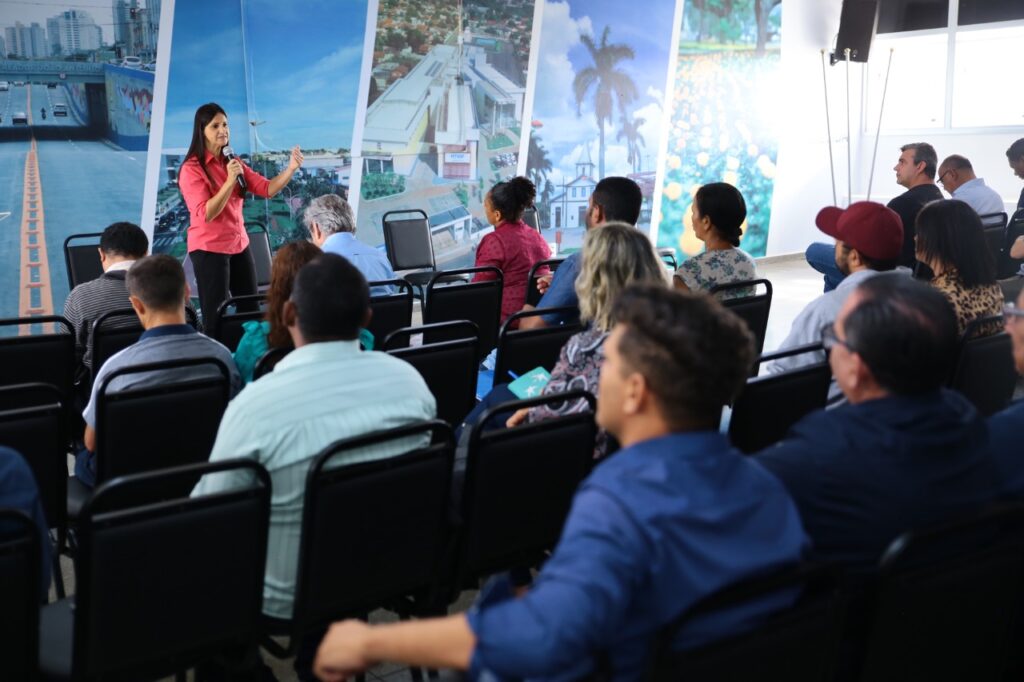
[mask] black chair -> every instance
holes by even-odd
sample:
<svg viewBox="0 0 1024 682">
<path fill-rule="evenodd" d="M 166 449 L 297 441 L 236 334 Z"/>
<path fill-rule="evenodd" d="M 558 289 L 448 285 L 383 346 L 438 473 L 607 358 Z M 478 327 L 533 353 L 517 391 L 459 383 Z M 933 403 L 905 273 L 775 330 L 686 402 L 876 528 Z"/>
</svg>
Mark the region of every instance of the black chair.
<svg viewBox="0 0 1024 682">
<path fill-rule="evenodd" d="M 48 605 L 42 609 L 40 667 L 48 679 L 153 679 L 181 672 L 217 654 L 253 651 L 258 643 L 269 519 L 270 479 L 264 468 L 249 460 L 229 460 L 119 478 L 101 485 L 83 510 L 78 529 L 78 551 L 75 557 L 76 596 Z M 122 506 L 123 499 L 154 499 L 149 488 L 185 490 L 182 481 L 193 481 L 205 474 L 227 472 L 245 473 L 252 482 L 224 492 L 192 498 L 187 493 L 157 502 Z"/>
<path fill-rule="evenodd" d="M 69 289 L 74 289 L 77 285 L 97 278 L 103 274 L 103 269 L 98 250 L 99 240 L 103 233 L 87 233 L 71 235 L 64 240 L 63 247 L 67 273 Z M 75 244 L 71 243 L 88 240 L 89 244 Z"/>
<path fill-rule="evenodd" d="M 676 253 L 676 249 L 673 247 L 663 247 L 657 249 L 658 255 L 664 264 L 673 271 L 678 270 L 678 263 Z"/>
<path fill-rule="evenodd" d="M 997 226 L 1005 229 L 1008 223 L 1008 215 L 1004 212 L 983 214 L 979 215 L 983 227 L 990 227 Z"/>
<path fill-rule="evenodd" d="M 537 209 L 534 207 L 529 207 L 524 210 L 522 216 L 522 221 L 535 230 L 539 232 L 541 231 L 539 226 Z"/>
<path fill-rule="evenodd" d="M 373 334 L 376 348 L 382 347 L 385 339 L 393 332 L 404 327 L 408 327 L 412 324 L 413 302 L 413 287 L 407 280 L 370 281 L 371 292 L 374 286 L 390 286 L 397 289 L 396 293 L 371 296 L 370 303 L 372 315 L 367 329 Z"/>
<path fill-rule="evenodd" d="M 319 453 L 307 473 L 293 617 L 289 620 L 266 619 L 262 647 L 281 659 L 293 655 L 302 636 L 343 617 L 364 617 L 379 607 L 404 612 L 403 600 L 410 595 L 428 601 L 436 591 L 448 544 L 447 506 L 454 448 L 452 429 L 439 421 L 427 421 L 337 441 Z M 339 465 L 337 457 L 361 448 L 391 443 L 402 454 L 373 461 Z M 282 646 L 269 635 L 289 635 L 288 645 Z"/>
<path fill-rule="evenodd" d="M 65 546 L 67 530 L 67 494 L 68 411 L 62 403 L 63 397 L 55 387 L 48 384 L 30 383 L 11 386 L 0 387 L 0 444 L 13 448 L 23 456 L 32 471 L 38 488 L 45 518 L 56 535 L 54 558 L 54 576 L 58 596 L 63 597 L 64 587 L 58 555 Z"/>
<path fill-rule="evenodd" d="M 479 332 L 479 350 L 482 358 L 496 346 L 501 312 L 503 281 L 502 271 L 493 265 L 440 272 L 431 279 L 426 288 L 426 302 L 422 321 L 427 325 L 453 321 L 468 320 L 476 324 Z M 484 281 L 443 285 L 454 277 L 466 275 L 470 276 L 485 272 L 493 274 L 494 279 Z M 423 343 L 433 343 L 454 339 L 446 330 L 440 330 L 427 332 Z"/>
<path fill-rule="evenodd" d="M 499 334 L 494 375 L 494 386 L 509 383 L 517 377 L 539 366 L 543 367 L 550 372 L 558 361 L 561 350 L 570 337 L 579 332 L 583 327 L 578 323 L 527 330 L 512 329 L 512 326 L 520 320 L 547 314 L 568 314 L 578 310 L 571 306 L 521 312 L 510 316 L 502 326 Z"/>
<path fill-rule="evenodd" d="M 281 360 L 294 349 L 291 347 L 282 347 L 280 348 L 271 348 L 262 355 L 258 360 L 254 368 L 253 375 L 253 381 L 254 381 L 273 371 L 277 364 Z"/>
<path fill-rule="evenodd" d="M 1020 611 L 1024 573 L 1024 509 L 1017 505 L 998 509 L 902 535 L 891 544 L 880 561 L 880 580 L 874 596 L 874 608 L 869 627 L 861 679 L 867 681 L 926 680 L 940 682 L 958 680 L 1001 680 L 1009 649 L 1012 627 Z"/>
<path fill-rule="evenodd" d="M 423 287 L 435 276 L 436 266 L 432 237 L 428 215 L 423 211 L 416 208 L 386 212 L 382 218 L 382 226 L 387 257 L 394 271 L 411 271 L 400 276 L 409 282 L 413 287 L 422 292 Z M 410 216 L 400 219 L 393 217 L 399 215 Z"/>
<path fill-rule="evenodd" d="M 76 363 L 74 330 L 70 322 L 65 318 L 58 316 L 0 319 L 0 381 L 0 385 L 9 385 L 38 382 L 52 385 L 57 388 L 65 405 L 70 406 L 74 391 L 74 379 Z M 41 334 L 7 335 L 5 331 L 17 332 L 20 326 L 43 324 Z"/>
<path fill-rule="evenodd" d="M 841 593 L 837 572 L 829 567 L 806 564 L 786 567 L 761 575 L 757 575 L 725 588 L 699 601 L 661 631 L 656 639 L 644 679 L 653 682 L 692 680 L 696 682 L 731 682 L 739 680 L 785 680 L 789 682 L 823 682 L 832 679 L 844 626 L 845 601 Z M 761 599 L 782 598 L 794 590 L 799 594 L 792 605 L 781 609 L 751 630 L 689 650 L 676 650 L 674 645 L 688 625 L 705 618 L 727 618 L 731 610 Z"/>
<path fill-rule="evenodd" d="M 266 294 L 255 294 L 228 298 L 222 303 L 208 321 L 205 328 L 207 334 L 221 343 L 233 352 L 237 349 L 238 344 L 244 334 L 243 326 L 246 321 L 263 321 L 265 314 Z"/>
<path fill-rule="evenodd" d="M 819 360 L 811 364 L 789 371 L 749 379 L 741 393 L 734 402 L 729 427 L 729 436 L 733 445 L 745 453 L 756 452 L 781 440 L 792 425 L 811 412 L 826 406 L 832 374 L 828 362 Z M 823 352 L 819 342 L 782 351 L 763 355 L 758 362 L 764 362 L 806 353 Z"/>
<path fill-rule="evenodd" d="M 7 680 L 29 681 L 38 679 L 39 629 L 41 566 L 38 530 L 32 520 L 21 511 L 0 508 L 0 614 L 0 671 Z"/>
<path fill-rule="evenodd" d="M 1002 315 L 997 315 L 974 320 L 969 324 L 961 338 L 957 361 L 948 386 L 962 393 L 987 417 L 1006 407 L 1012 398 L 1016 381 L 1011 337 L 1004 331 L 983 336 L 976 335 L 980 328 L 1002 325 Z"/>
<path fill-rule="evenodd" d="M 96 391 L 96 485 L 117 477 L 208 461 L 230 393 L 230 374 L 225 364 L 214 358 L 191 358 L 125 367 L 106 375 Z M 76 520 L 92 492 L 73 476 L 68 482 L 68 516 Z M 161 383 L 110 391 L 109 387 L 118 378 L 151 372 L 164 374 Z M 175 371 L 205 366 L 211 371 L 201 378 L 175 378 Z M 186 489 L 165 492 L 169 495 L 188 494 Z M 189 483 L 179 476 L 183 485 Z"/>
<path fill-rule="evenodd" d="M 94 321 L 90 337 L 92 365 L 92 378 L 94 379 L 102 366 L 110 357 L 138 341 L 144 330 L 133 308 L 123 308 L 106 312 Z M 186 322 L 198 330 L 198 317 L 192 308 L 186 307 Z"/>
<path fill-rule="evenodd" d="M 760 354 L 763 350 L 770 312 L 773 290 L 771 282 L 765 278 L 746 281 L 721 284 L 714 287 L 710 290 L 711 295 L 724 294 L 738 290 L 751 289 L 759 285 L 764 285 L 765 292 L 760 294 L 755 293 L 722 300 L 723 305 L 744 320 L 755 338 L 755 349 Z"/>
<path fill-rule="evenodd" d="M 525 304 L 536 307 L 543 295 L 537 290 L 537 283 L 540 278 L 536 273 L 546 266 L 552 275 L 564 261 L 566 258 L 555 258 L 544 260 L 534 264 L 529 271 Z"/>
<path fill-rule="evenodd" d="M 250 242 L 249 247 L 253 256 L 257 283 L 257 290 L 262 293 L 269 287 L 271 280 L 273 253 L 269 234 L 265 225 L 259 222 L 253 221 L 245 223 Z"/>
<path fill-rule="evenodd" d="M 420 373 L 436 400 L 438 418 L 450 424 L 459 424 L 474 407 L 476 400 L 479 354 L 478 331 L 474 323 L 464 320 L 416 327 L 409 327 L 392 332 L 383 342 L 381 349 L 408 362 Z M 416 334 L 424 334 L 424 344 L 416 346 L 409 346 L 409 337 Z M 429 334 L 443 334 L 451 339 L 434 343 L 425 342 Z"/>
<path fill-rule="evenodd" d="M 596 431 L 593 411 L 595 404 L 593 396 L 583 390 L 500 404 L 485 412 L 470 431 L 459 505 L 460 532 L 451 595 L 479 578 L 514 567 L 535 566 L 557 542 L 577 487 L 592 468 Z M 485 430 L 484 425 L 495 414 L 543 405 L 585 399 L 592 410 L 505 429 Z"/>
</svg>

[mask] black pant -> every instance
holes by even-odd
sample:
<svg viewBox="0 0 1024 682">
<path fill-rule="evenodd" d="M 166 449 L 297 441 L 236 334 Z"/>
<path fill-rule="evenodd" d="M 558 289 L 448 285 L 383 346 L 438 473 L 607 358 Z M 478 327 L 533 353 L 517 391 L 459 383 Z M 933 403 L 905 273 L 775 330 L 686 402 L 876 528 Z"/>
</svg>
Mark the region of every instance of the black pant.
<svg viewBox="0 0 1024 682">
<path fill-rule="evenodd" d="M 257 293 L 257 284 L 254 259 L 248 246 L 242 252 L 232 255 L 196 250 L 189 253 L 192 262 L 199 290 L 198 294 L 205 326 L 207 326 L 221 304 L 230 296 L 243 296 Z M 246 306 L 239 309 L 253 310 L 256 306 Z"/>
</svg>

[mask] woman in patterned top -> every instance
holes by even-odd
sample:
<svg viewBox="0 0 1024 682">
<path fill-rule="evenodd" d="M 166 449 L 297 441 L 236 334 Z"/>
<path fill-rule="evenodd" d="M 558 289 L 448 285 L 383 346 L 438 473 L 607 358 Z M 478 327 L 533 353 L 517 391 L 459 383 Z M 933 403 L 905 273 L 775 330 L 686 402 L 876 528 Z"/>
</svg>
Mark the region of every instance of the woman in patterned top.
<svg viewBox="0 0 1024 682">
<path fill-rule="evenodd" d="M 957 316 L 959 332 L 963 333 L 970 322 L 976 319 L 1001 314 L 1004 303 L 1002 291 L 996 280 L 996 267 L 988 247 L 980 218 L 970 206 L 961 200 L 935 200 L 922 208 L 916 219 L 916 258 L 930 267 L 934 275 L 930 284 L 942 292 L 952 304 Z M 994 322 L 978 330 L 980 335 L 999 333 L 1002 323 Z"/>
<path fill-rule="evenodd" d="M 705 243 L 705 251 L 698 255 L 685 261 L 676 272 L 673 279 L 675 288 L 685 291 L 708 291 L 717 285 L 756 279 L 757 275 L 753 259 L 739 248 L 742 225 L 746 217 L 746 206 L 741 193 L 732 185 L 722 182 L 705 184 L 697 192 L 691 207 L 692 224 L 695 236 Z M 753 294 L 753 289 L 737 289 L 724 294 L 723 298 L 734 298 Z"/>
<path fill-rule="evenodd" d="M 612 326 L 612 306 L 622 290 L 632 283 L 659 283 L 667 286 L 663 267 L 647 236 L 631 225 L 619 222 L 612 222 L 587 232 L 583 240 L 581 269 L 575 285 L 580 304 L 580 318 L 588 327 L 571 337 L 562 348 L 559 359 L 544 390 L 544 395 L 579 389 L 587 391 L 596 396 L 599 375 L 604 356 L 603 346 Z M 508 427 L 516 426 L 526 420 L 533 422 L 587 410 L 588 406 L 584 399 L 569 403 L 558 403 L 516 412 L 507 422 Z M 607 434 L 599 432 L 594 456 L 603 457 L 607 452 Z"/>
</svg>

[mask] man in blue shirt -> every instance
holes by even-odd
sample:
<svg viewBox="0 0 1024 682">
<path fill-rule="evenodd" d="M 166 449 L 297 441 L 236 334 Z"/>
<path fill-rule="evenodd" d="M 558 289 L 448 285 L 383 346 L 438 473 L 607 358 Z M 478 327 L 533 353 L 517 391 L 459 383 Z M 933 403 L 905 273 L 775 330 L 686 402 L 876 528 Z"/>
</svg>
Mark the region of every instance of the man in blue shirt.
<svg viewBox="0 0 1024 682">
<path fill-rule="evenodd" d="M 595 187 L 588 200 L 588 207 L 585 218 L 587 230 L 592 229 L 608 222 L 617 221 L 635 225 L 639 218 L 643 198 L 641 189 L 636 182 L 627 178 L 614 176 L 602 179 Z M 537 304 L 536 309 L 572 306 L 578 308 L 579 304 L 575 286 L 581 263 L 581 252 L 577 251 L 567 257 L 553 274 L 539 279 L 537 286 L 543 296 Z M 563 313 L 529 317 L 520 321 L 520 329 L 532 329 L 559 325 L 574 322 L 577 316 Z M 526 304 L 523 311 L 532 310 L 536 307 Z"/>
<path fill-rule="evenodd" d="M 375 627 L 352 621 L 334 624 L 320 645 L 315 671 L 322 680 L 339 680 L 378 661 L 393 660 L 412 665 L 469 670 L 471 677 L 577 679 L 594 671 L 594 657 L 606 653 L 614 680 L 639 679 L 653 635 L 704 596 L 752 575 L 799 561 L 806 542 L 796 509 L 779 482 L 728 444 L 717 428 L 722 408 L 742 388 L 753 353 L 752 337 L 742 322 L 710 297 L 674 292 L 667 287 L 647 285 L 626 290 L 615 307 L 616 325 L 606 343 L 599 388 L 597 422 L 620 441 L 623 449 L 599 464 L 577 491 L 559 543 L 527 593 L 516 599 L 507 576 L 494 579 L 468 614 Z M 777 598 L 748 604 L 712 621 L 701 619 L 683 631 L 677 646 L 695 646 L 748 628 L 789 600 Z"/>
<path fill-rule="evenodd" d="M 822 335 L 834 376 L 848 403 L 833 410 L 813 412 L 795 425 L 783 441 L 759 453 L 756 459 L 783 482 L 796 502 L 817 558 L 833 561 L 861 574 L 873 571 L 887 546 L 901 533 L 976 511 L 995 499 L 996 472 L 988 451 L 988 435 L 984 420 L 964 396 L 942 388 L 955 360 L 958 342 L 956 318 L 951 305 L 938 290 L 896 273 L 885 273 L 862 282 L 844 303 L 834 324 L 825 327 Z"/>
<path fill-rule="evenodd" d="M 356 225 L 352 209 L 348 202 L 335 194 L 326 194 L 313 199 L 304 211 L 303 219 L 313 242 L 326 253 L 334 253 L 347 259 L 362 273 L 368 282 L 392 280 L 397 278 L 385 254 L 378 249 L 357 240 L 355 236 Z M 385 295 L 393 292 L 393 288 L 388 286 L 371 288 L 370 295 Z"/>
<path fill-rule="evenodd" d="M 1024 461 L 1021 457 L 1022 445 L 1024 438 L 1024 400 L 1019 400 L 1004 410 L 989 418 L 990 442 L 993 457 L 1000 472 L 999 480 L 1002 492 L 1008 496 L 1018 498 L 1024 497 Z M 1006 329 L 1012 340 L 1014 361 L 1017 373 L 1024 377 L 1024 290 L 1019 295 L 1015 304 L 1008 304 L 1003 312 Z"/>
</svg>

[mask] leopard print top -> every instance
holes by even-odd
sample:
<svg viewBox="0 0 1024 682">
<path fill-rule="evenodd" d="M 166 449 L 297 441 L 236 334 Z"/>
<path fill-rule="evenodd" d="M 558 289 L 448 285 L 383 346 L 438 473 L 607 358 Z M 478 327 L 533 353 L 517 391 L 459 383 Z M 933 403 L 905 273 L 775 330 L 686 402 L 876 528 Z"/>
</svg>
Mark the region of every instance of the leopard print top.
<svg viewBox="0 0 1024 682">
<path fill-rule="evenodd" d="M 950 269 L 935 277 L 930 283 L 945 295 L 952 304 L 956 313 L 959 333 L 963 334 L 967 325 L 975 319 L 1002 314 L 1004 300 L 1001 288 L 996 283 L 971 287 L 965 286 L 956 269 Z M 981 336 L 998 333 L 1003 326 L 998 323 L 994 323 L 979 330 Z"/>
</svg>

